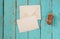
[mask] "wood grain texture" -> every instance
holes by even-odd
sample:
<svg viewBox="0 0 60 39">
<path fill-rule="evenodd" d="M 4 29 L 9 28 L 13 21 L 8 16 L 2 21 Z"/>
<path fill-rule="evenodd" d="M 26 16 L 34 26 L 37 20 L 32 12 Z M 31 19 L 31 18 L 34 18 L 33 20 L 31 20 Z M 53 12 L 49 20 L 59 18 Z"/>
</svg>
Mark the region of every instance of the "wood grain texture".
<svg viewBox="0 0 60 39">
<path fill-rule="evenodd" d="M 0 39 L 60 39 L 60 0 L 4 0 L 4 6 L 3 4 L 3 0 L 0 0 Z M 42 20 L 41 21 L 39 20 L 38 22 L 40 29 L 35 30 L 27 32 L 21 33 L 19 32 L 17 22 L 16 20 L 20 19 L 20 11 L 19 7 L 23 5 L 41 5 L 41 12 Z M 53 25 L 49 25 L 46 23 L 47 17 L 50 12 L 50 11 L 54 11 L 52 13 L 54 14 Z M 4 19 L 3 18 L 3 12 L 4 14 Z M 3 6 L 4 8 L 4 13 L 3 11 Z M 3 24 L 3 19 L 4 21 L 4 22 Z"/>
<path fill-rule="evenodd" d="M 0 0 L 0 39 L 2 39 L 3 33 L 3 0 Z"/>
<path fill-rule="evenodd" d="M 19 7 L 23 5 L 27 5 L 27 0 L 17 0 L 17 20 L 21 19 L 20 18 L 20 8 Z M 16 39 L 28 39 L 27 34 L 27 32 L 21 33 L 19 32 L 18 25 L 16 27 Z"/>
<path fill-rule="evenodd" d="M 41 28 L 40 25 L 41 27 L 40 19 L 38 22 L 40 29 L 36 29 L 36 30 L 29 31 L 29 39 L 41 39 L 41 30 L 40 32 Z M 29 5 L 40 5 L 40 1 L 38 0 L 29 0 Z"/>
<path fill-rule="evenodd" d="M 15 39 L 15 0 L 4 0 L 4 39 Z"/>
<path fill-rule="evenodd" d="M 60 0 L 54 0 L 52 1 L 53 3 L 52 7 L 53 5 L 52 9 L 53 8 L 54 19 L 53 22 L 53 39 L 60 39 Z"/>
<path fill-rule="evenodd" d="M 41 39 L 51 39 L 51 25 L 48 25 L 46 21 L 49 13 L 50 13 L 50 0 L 41 0 L 42 10 L 42 14 L 41 27 Z"/>
</svg>

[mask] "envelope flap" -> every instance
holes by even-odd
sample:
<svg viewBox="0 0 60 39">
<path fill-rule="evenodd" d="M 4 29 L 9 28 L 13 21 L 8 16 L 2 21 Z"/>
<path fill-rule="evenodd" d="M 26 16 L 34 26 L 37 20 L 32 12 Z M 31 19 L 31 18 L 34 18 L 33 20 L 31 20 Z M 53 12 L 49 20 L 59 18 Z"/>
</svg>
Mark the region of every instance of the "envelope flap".
<svg viewBox="0 0 60 39">
<path fill-rule="evenodd" d="M 40 7 L 39 5 L 30 5 L 32 6 L 28 5 L 24 5 L 26 6 L 20 6 L 20 12 L 22 13 L 28 14 L 26 15 L 31 15 L 35 12 L 37 12 L 37 10 L 41 8 Z M 25 12 L 23 12 L 23 11 L 24 11 Z"/>
</svg>

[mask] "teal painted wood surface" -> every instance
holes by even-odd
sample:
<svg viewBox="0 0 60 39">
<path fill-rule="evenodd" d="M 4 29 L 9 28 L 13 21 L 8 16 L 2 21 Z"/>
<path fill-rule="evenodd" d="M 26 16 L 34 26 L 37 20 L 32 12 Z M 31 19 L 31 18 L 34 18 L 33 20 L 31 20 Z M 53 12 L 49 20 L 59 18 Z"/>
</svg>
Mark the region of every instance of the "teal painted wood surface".
<svg viewBox="0 0 60 39">
<path fill-rule="evenodd" d="M 3 33 L 3 0 L 0 0 L 0 39 L 2 39 Z"/>
<path fill-rule="evenodd" d="M 60 39 L 60 31 L 59 30 L 60 30 L 60 0 L 4 0 L 4 3 L 3 3 L 3 0 L 0 0 L 0 39 Z M 40 20 L 38 21 L 40 29 L 34 30 L 33 31 L 29 31 L 30 32 L 20 33 L 18 29 L 17 21 L 16 20 L 20 19 L 19 15 L 20 16 L 20 10 L 19 9 L 20 6 L 22 6 L 22 5 L 41 5 L 41 16 L 42 16 L 42 20 L 41 21 Z M 54 14 L 53 24 L 52 25 L 49 25 L 46 23 L 47 17 L 49 13 L 52 12 Z M 3 15 L 4 15 L 4 19 L 3 19 Z M 4 8 L 4 10 L 3 9 Z M 3 5 L 4 4 L 4 5 Z M 3 21 L 4 20 L 4 21 Z"/>
<path fill-rule="evenodd" d="M 20 18 L 20 6 L 25 5 L 27 5 L 27 0 L 17 0 L 17 20 L 21 19 Z M 26 34 L 29 32 L 21 33 L 20 33 L 18 29 L 18 24 L 16 27 L 16 39 L 28 39 L 28 35 Z"/>
<path fill-rule="evenodd" d="M 52 3 L 53 1 L 52 5 L 54 17 L 53 28 L 53 39 L 60 39 L 60 0 L 53 0 Z"/>
<path fill-rule="evenodd" d="M 41 39 L 51 39 L 51 25 L 48 25 L 46 22 L 48 15 L 50 12 L 50 1 L 52 0 L 41 0 L 42 10 L 42 14 L 41 27 Z"/>
<path fill-rule="evenodd" d="M 15 26 L 16 21 L 15 23 L 15 16 L 16 18 L 15 13 L 15 0 L 4 0 L 4 39 L 15 39 L 15 32 L 16 34 L 15 30 L 16 32 L 15 28 L 16 24 Z"/>
</svg>

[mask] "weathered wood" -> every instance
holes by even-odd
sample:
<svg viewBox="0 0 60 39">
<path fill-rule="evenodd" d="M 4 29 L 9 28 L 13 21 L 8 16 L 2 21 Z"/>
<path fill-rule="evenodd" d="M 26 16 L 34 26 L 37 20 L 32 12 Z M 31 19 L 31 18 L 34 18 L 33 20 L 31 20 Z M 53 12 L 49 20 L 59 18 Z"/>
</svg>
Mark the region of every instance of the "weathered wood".
<svg viewBox="0 0 60 39">
<path fill-rule="evenodd" d="M 4 0 L 4 39 L 15 39 L 15 0 Z"/>
<path fill-rule="evenodd" d="M 42 14 L 41 27 L 41 39 L 51 39 L 51 25 L 48 25 L 46 21 L 47 19 L 47 17 L 50 12 L 50 0 L 41 0 L 42 10 Z"/>
<path fill-rule="evenodd" d="M 3 35 L 3 0 L 0 0 L 0 39 L 4 38 L 2 37 Z"/>
<path fill-rule="evenodd" d="M 60 31 L 59 30 L 60 30 L 60 0 L 4 0 L 4 5 L 3 5 L 3 0 L 0 0 L 0 39 L 60 39 Z M 21 33 L 19 32 L 18 27 L 16 20 L 20 19 L 19 15 L 20 16 L 20 11 L 19 11 L 19 8 L 21 5 L 41 5 L 41 15 L 42 15 L 42 20 L 41 21 L 38 21 L 40 27 L 40 29 L 34 30 L 33 31 L 25 32 L 25 33 Z M 52 25 L 49 25 L 46 22 L 48 14 L 50 13 L 51 10 L 53 11 L 53 14 L 54 14 L 53 24 Z M 52 3 L 52 5 L 49 4 Z M 42 3 L 40 4 L 40 2 Z M 3 19 L 3 17 L 5 18 Z M 4 8 L 4 11 L 3 8 Z M 50 7 L 51 6 L 51 7 Z M 4 16 L 3 15 L 4 15 Z M 4 20 L 4 21 L 3 21 Z M 4 22 L 4 23 L 3 23 Z"/>
<path fill-rule="evenodd" d="M 20 18 L 20 8 L 19 7 L 23 5 L 27 5 L 27 0 L 17 0 L 17 20 L 21 19 Z M 27 34 L 27 32 L 21 33 L 19 32 L 18 25 L 16 27 L 16 39 L 28 39 Z"/>
<path fill-rule="evenodd" d="M 52 7 L 53 5 L 52 9 L 53 8 L 54 19 L 53 22 L 53 39 L 60 39 L 60 0 L 54 0 L 52 1 L 53 3 Z"/>
</svg>

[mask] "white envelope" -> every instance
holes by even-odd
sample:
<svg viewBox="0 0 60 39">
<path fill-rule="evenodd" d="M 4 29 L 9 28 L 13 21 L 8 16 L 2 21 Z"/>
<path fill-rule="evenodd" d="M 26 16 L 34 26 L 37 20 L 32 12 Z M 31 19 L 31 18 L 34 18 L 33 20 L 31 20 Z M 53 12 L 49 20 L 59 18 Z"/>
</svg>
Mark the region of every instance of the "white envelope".
<svg viewBox="0 0 60 39">
<path fill-rule="evenodd" d="M 20 6 L 20 19 L 25 18 L 31 16 L 36 16 L 37 20 L 41 20 L 41 14 L 40 5 L 23 5 L 25 6 Z"/>
<path fill-rule="evenodd" d="M 29 16 L 31 17 L 22 18 L 24 19 L 17 20 L 18 28 L 19 28 L 19 32 L 25 32 L 37 29 L 39 28 L 37 20 L 35 16 Z"/>
</svg>

